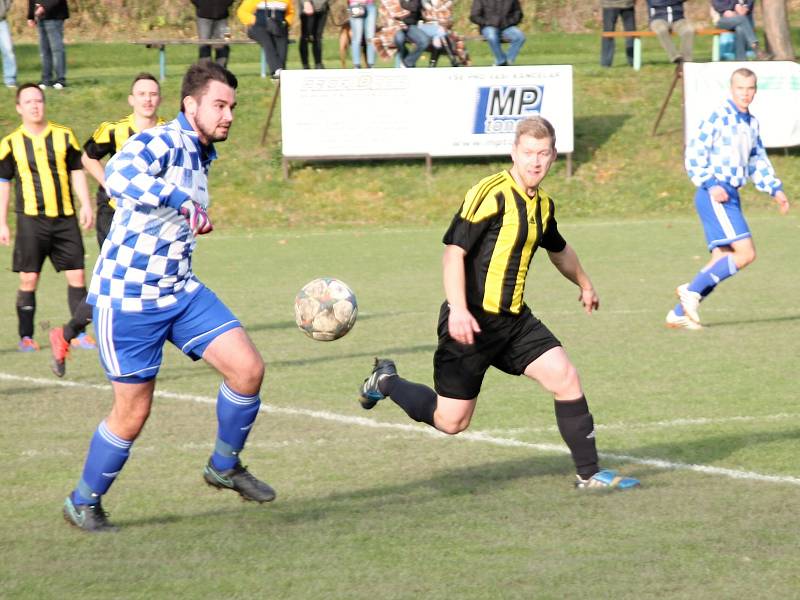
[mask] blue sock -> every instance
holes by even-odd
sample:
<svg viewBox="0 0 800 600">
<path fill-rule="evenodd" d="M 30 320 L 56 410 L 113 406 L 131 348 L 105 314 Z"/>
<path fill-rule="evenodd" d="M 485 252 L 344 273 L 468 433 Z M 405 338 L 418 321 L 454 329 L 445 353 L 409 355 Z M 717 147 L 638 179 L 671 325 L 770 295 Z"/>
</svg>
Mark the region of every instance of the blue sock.
<svg viewBox="0 0 800 600">
<path fill-rule="evenodd" d="M 699 293 L 704 297 L 710 294 L 716 286 L 722 281 L 735 274 L 738 270 L 732 255 L 728 255 L 721 258 L 709 267 L 700 271 L 688 286 L 689 290 Z"/>
<path fill-rule="evenodd" d="M 233 391 L 223 381 L 219 390 L 217 404 L 218 430 L 214 453 L 211 458 L 214 468 L 218 470 L 225 470 L 233 468 L 239 461 L 238 455 L 244 447 L 245 442 L 254 423 L 260 406 L 260 398 L 258 394 L 251 396 L 243 396 Z"/>
<path fill-rule="evenodd" d="M 105 421 L 102 421 L 96 430 L 92 438 L 81 478 L 73 494 L 73 501 L 77 504 L 94 504 L 98 502 L 100 497 L 108 491 L 129 457 L 132 441 L 122 439 L 109 430 Z"/>
</svg>

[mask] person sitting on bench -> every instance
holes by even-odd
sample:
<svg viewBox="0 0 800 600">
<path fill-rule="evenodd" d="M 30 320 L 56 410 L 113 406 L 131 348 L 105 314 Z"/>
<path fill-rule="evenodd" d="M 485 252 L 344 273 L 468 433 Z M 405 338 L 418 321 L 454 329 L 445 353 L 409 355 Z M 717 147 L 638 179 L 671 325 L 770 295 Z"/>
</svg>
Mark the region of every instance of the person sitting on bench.
<svg viewBox="0 0 800 600">
<path fill-rule="evenodd" d="M 692 62 L 694 37 L 694 27 L 685 16 L 683 4 L 686 0 L 648 0 L 648 9 L 650 21 L 650 28 L 657 36 L 672 63 Z M 675 31 L 680 38 L 680 51 L 677 50 L 671 38 L 671 32 Z"/>
<path fill-rule="evenodd" d="M 526 39 L 525 34 L 516 26 L 521 22 L 523 15 L 519 0 L 473 0 L 469 20 L 479 26 L 480 32 L 490 46 L 495 59 L 495 65 L 502 66 L 514 64 L 518 54 Z M 503 51 L 501 42 L 507 40 L 510 44 L 507 52 Z"/>
</svg>

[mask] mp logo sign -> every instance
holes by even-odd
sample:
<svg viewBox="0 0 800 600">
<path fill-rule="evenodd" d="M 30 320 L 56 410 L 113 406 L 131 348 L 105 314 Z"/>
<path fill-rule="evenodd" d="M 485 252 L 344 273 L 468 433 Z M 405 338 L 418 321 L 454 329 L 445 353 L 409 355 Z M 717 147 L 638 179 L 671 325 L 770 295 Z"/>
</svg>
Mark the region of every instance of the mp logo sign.
<svg viewBox="0 0 800 600">
<path fill-rule="evenodd" d="M 543 86 L 493 86 L 478 88 L 478 94 L 473 131 L 474 134 L 510 133 L 514 132 L 518 121 L 527 117 L 540 114 L 543 95 Z"/>
</svg>

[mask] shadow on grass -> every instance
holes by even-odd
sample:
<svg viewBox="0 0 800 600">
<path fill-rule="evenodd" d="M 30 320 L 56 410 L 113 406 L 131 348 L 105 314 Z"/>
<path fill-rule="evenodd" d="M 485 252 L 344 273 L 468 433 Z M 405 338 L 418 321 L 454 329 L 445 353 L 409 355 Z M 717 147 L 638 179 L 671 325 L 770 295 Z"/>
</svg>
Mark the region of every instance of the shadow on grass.
<svg viewBox="0 0 800 600">
<path fill-rule="evenodd" d="M 561 455 L 529 455 L 521 458 L 447 469 L 427 478 L 410 480 L 400 484 L 367 486 L 294 502 L 276 504 L 274 509 L 267 509 L 263 512 L 254 512 L 249 508 L 234 507 L 195 513 L 191 515 L 166 514 L 127 521 L 120 521 L 120 525 L 128 527 L 147 526 L 203 519 L 211 516 L 240 515 L 247 511 L 276 523 L 310 522 L 328 520 L 338 520 L 373 511 L 406 511 L 410 505 L 418 506 L 422 503 L 465 497 L 473 498 L 482 495 L 492 495 L 519 480 L 528 480 L 534 486 L 538 477 L 564 475 L 566 487 L 572 471 L 569 457 Z M 698 462 L 706 464 L 725 459 L 742 448 L 779 441 L 799 439 L 800 429 L 778 432 L 747 432 L 743 434 L 710 436 L 689 444 L 682 442 L 680 448 L 684 462 Z M 677 453 L 675 444 L 666 443 L 641 447 L 625 453 L 643 458 L 673 456 Z M 647 487 L 647 473 L 652 472 L 652 467 L 630 465 L 624 469 L 625 475 L 642 478 Z"/>
<path fill-rule="evenodd" d="M 533 486 L 537 477 L 564 474 L 568 489 L 571 470 L 568 458 L 561 456 L 528 456 L 528 457 L 446 470 L 428 478 L 411 480 L 400 484 L 359 488 L 289 503 L 280 504 L 280 489 L 278 503 L 272 511 L 266 506 L 264 512 L 252 514 L 263 515 L 272 522 L 282 523 L 309 522 L 353 517 L 363 512 L 408 511 L 411 498 L 415 503 L 442 500 L 450 501 L 461 496 L 475 497 L 484 494 L 492 494 L 520 479 L 530 479 Z M 240 515 L 247 511 L 252 513 L 252 508 L 244 508 L 240 506 L 227 509 L 218 509 L 186 515 L 168 514 L 126 521 L 121 520 L 116 523 L 123 527 L 150 526 L 225 515 Z"/>
<path fill-rule="evenodd" d="M 693 442 L 682 441 L 677 449 L 675 443 L 662 443 L 639 447 L 625 454 L 642 458 L 655 458 L 661 460 L 665 457 L 672 457 L 669 459 L 693 464 L 700 463 L 707 465 L 727 458 L 743 448 L 789 440 L 793 442 L 800 438 L 800 429 L 796 428 L 781 431 L 745 432 L 738 434 L 715 435 L 704 437 Z"/>
<path fill-rule="evenodd" d="M 14 388 L 9 388 L 2 390 L 2 397 L 8 397 L 17 395 L 21 396 L 25 396 L 28 398 L 38 398 L 38 396 L 42 391 L 40 387 L 18 387 Z"/>
<path fill-rule="evenodd" d="M 590 162 L 597 150 L 603 146 L 617 130 L 621 128 L 627 120 L 631 118 L 631 114 L 615 114 L 584 116 L 577 116 L 574 120 L 574 136 L 575 140 L 573 157 L 575 164 L 575 169 L 579 168 L 582 164 Z"/>
<path fill-rule="evenodd" d="M 800 321 L 800 315 L 788 315 L 786 316 L 775 317 L 756 319 L 747 319 L 730 321 L 714 322 L 709 323 L 706 327 L 713 328 L 718 328 L 736 326 L 748 324 L 769 323 Z"/>
</svg>

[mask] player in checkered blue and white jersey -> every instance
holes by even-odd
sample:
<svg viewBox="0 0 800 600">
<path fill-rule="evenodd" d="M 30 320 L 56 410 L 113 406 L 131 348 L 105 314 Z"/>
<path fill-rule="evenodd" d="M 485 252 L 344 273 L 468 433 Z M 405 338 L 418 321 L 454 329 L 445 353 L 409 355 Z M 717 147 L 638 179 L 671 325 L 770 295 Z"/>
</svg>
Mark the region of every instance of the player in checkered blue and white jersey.
<svg viewBox="0 0 800 600">
<path fill-rule="evenodd" d="M 739 190 L 750 178 L 758 190 L 768 192 L 778 204 L 781 215 L 789 211 L 789 202 L 781 182 L 776 176 L 760 137 L 758 121 L 748 110 L 757 90 L 757 77 L 750 69 L 740 68 L 731 75 L 731 98 L 701 123 L 685 150 L 685 166 L 689 177 L 696 186 L 695 205 L 703 226 L 711 259 L 690 282 L 677 287 L 679 302 L 667 315 L 666 324 L 673 328 L 700 329 L 699 305 L 715 288 L 720 282 L 733 275 L 754 261 L 756 255 L 751 233 L 742 213 Z"/>
<path fill-rule="evenodd" d="M 191 259 L 197 236 L 213 230 L 206 211 L 209 205 L 208 168 L 216 156 L 213 142 L 226 140 L 233 118 L 237 80 L 227 69 L 205 60 L 190 67 L 183 79 L 181 111 L 175 120 L 132 136 L 106 166 L 106 187 L 118 206 L 96 264 L 87 301 L 94 306 L 94 320 L 101 362 L 114 390 L 114 403 L 110 415 L 98 427 L 91 442 L 81 478 L 63 504 L 66 521 L 86 531 L 113 531 L 100 502 L 128 459 L 132 443 L 140 433 L 149 414 L 164 343 L 169 341 L 194 360 L 203 359 L 223 375 L 217 402 L 218 432 L 214 451 L 205 468 L 204 479 L 211 487 L 233 489 L 248 501 L 267 502 L 276 498 L 273 488 L 253 477 L 238 459 L 260 407 L 259 393 L 264 371 L 263 360 L 236 317 L 192 272 Z"/>
</svg>

